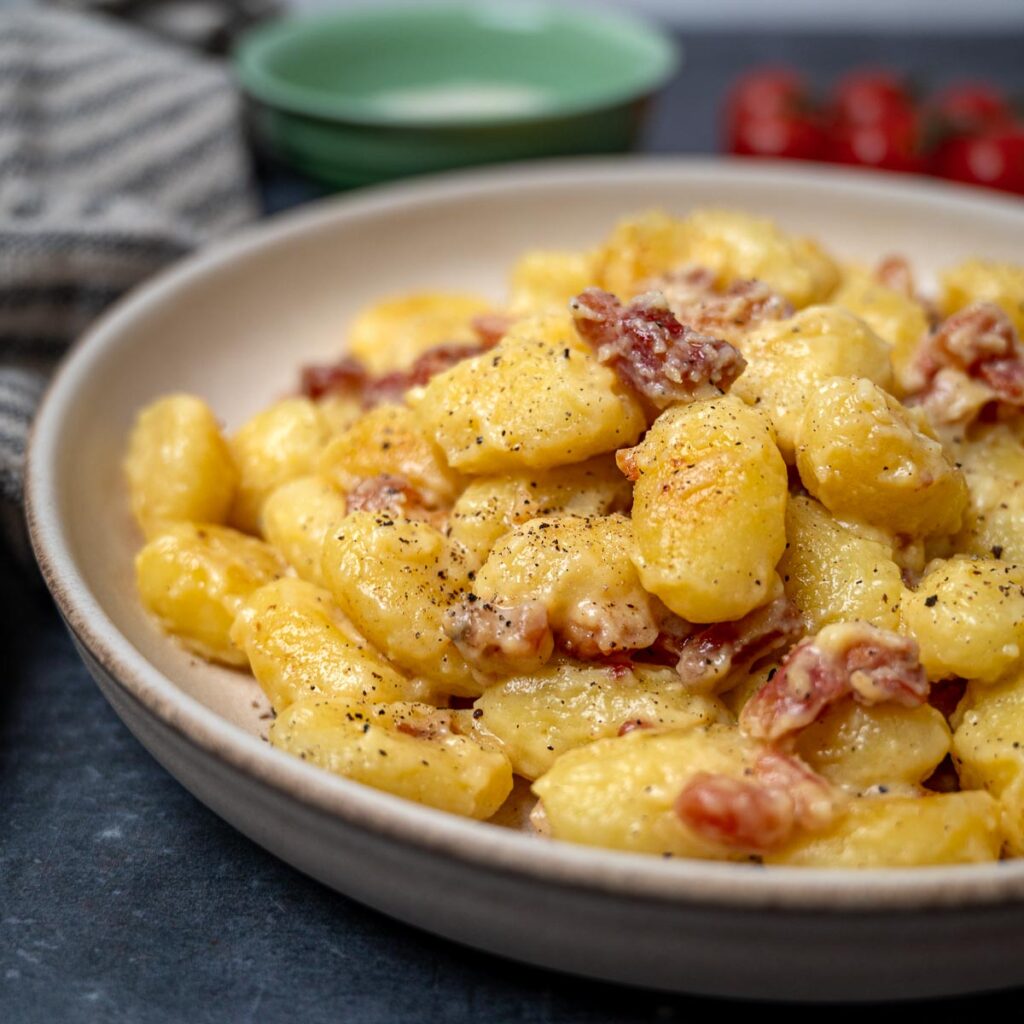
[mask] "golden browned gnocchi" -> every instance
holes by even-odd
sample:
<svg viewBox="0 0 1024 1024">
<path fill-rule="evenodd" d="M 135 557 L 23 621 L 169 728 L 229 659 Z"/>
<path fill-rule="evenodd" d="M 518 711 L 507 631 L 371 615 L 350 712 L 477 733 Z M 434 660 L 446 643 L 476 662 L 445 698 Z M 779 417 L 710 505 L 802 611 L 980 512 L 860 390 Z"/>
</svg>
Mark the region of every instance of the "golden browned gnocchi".
<svg viewBox="0 0 1024 1024">
<path fill-rule="evenodd" d="M 835 377 L 821 384 L 811 393 L 797 432 L 797 465 L 804 487 L 834 514 L 868 522 L 900 534 L 919 536 L 953 533 L 959 529 L 968 498 L 966 481 L 926 425 L 883 389 L 866 378 Z"/>
<path fill-rule="evenodd" d="M 811 395 L 819 384 L 833 377 L 864 377 L 886 388 L 891 382 L 889 346 L 862 321 L 845 310 L 834 306 L 815 306 L 801 311 L 789 319 L 768 322 L 751 331 L 740 344 L 748 365 L 734 387 L 734 393 L 766 413 L 773 425 L 778 445 L 788 461 L 792 461 L 798 428 Z"/>
<path fill-rule="evenodd" d="M 771 220 L 751 216 L 737 210 L 699 210 L 681 221 L 657 210 L 619 224 L 595 254 L 592 281 L 624 299 L 646 289 L 652 279 L 685 265 L 697 265 L 710 269 L 723 284 L 743 279 L 760 279 L 799 307 L 826 300 L 839 281 L 838 267 L 812 240 L 785 235 Z"/>
<path fill-rule="evenodd" d="M 613 371 L 598 362 L 578 335 L 570 317 L 563 313 L 535 316 L 515 323 L 494 350 L 464 361 L 431 380 L 415 405 L 426 431 L 441 448 L 450 465 L 462 473 L 483 474 L 528 468 L 540 469 L 579 462 L 633 443 L 646 425 L 639 401 L 624 388 Z"/>
<path fill-rule="evenodd" d="M 758 411 L 731 396 L 671 408 L 660 416 L 639 446 L 621 454 L 621 464 L 634 483 L 633 521 L 637 547 L 635 559 L 644 586 L 684 620 L 701 623 L 738 619 L 769 599 L 775 568 L 785 548 L 785 511 L 788 496 L 786 470 L 767 419 Z"/>
<path fill-rule="evenodd" d="M 473 478 L 455 502 L 448 522 L 448 535 L 461 545 L 474 565 L 481 565 L 497 541 L 514 527 L 532 519 L 559 513 L 592 516 L 628 511 L 632 501 L 632 489 L 610 456 L 600 456 L 588 461 L 551 470 L 536 470 Z"/>
<path fill-rule="evenodd" d="M 685 220 L 685 228 L 688 262 L 713 269 L 723 280 L 758 279 L 779 292 L 798 308 L 821 302 L 828 298 L 838 283 L 839 273 L 835 262 L 811 239 L 786 235 L 771 219 L 754 217 L 740 211 L 720 209 L 697 211 Z"/>
<path fill-rule="evenodd" d="M 1024 857 L 1024 301 L 1024 268 L 973 260 L 941 273 L 939 294 L 917 294 L 910 265 L 892 256 L 872 271 L 840 264 L 817 243 L 742 211 L 715 209 L 633 216 L 579 250 L 531 250 L 510 269 L 507 296 L 496 301 L 454 290 L 392 296 L 354 318 L 340 362 L 304 368 L 298 393 L 274 402 L 226 440 L 201 399 L 173 394 L 142 410 L 127 444 L 128 502 L 145 541 L 135 563 L 142 605 L 192 653 L 249 673 L 223 673 L 224 684 L 273 716 L 268 742 L 315 767 L 434 808 L 563 841 L 641 853 L 803 867 L 900 868 Z"/>
<path fill-rule="evenodd" d="M 318 471 L 344 493 L 354 492 L 363 482 L 382 476 L 392 477 L 406 481 L 432 506 L 449 505 L 459 491 L 459 476 L 451 470 L 442 453 L 422 429 L 413 411 L 405 406 L 383 405 L 362 415 L 347 429 L 329 443 L 319 456 Z"/>
</svg>

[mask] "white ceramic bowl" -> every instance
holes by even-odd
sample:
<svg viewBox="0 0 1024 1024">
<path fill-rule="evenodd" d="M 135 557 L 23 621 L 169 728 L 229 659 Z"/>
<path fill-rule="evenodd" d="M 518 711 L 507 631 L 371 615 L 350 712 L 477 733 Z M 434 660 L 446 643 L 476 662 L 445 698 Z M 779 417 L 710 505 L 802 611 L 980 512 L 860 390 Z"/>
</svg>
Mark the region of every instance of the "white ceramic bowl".
<svg viewBox="0 0 1024 1024">
<path fill-rule="evenodd" d="M 93 328 L 64 364 L 39 414 L 29 455 L 28 506 L 32 538 L 43 572 L 89 669 L 120 716 L 165 767 L 211 808 L 261 845 L 323 882 L 390 915 L 481 949 L 581 974 L 686 992 L 797 999 L 913 997 L 1024 983 L 1024 861 L 981 866 L 853 873 L 663 860 L 546 841 L 497 826 L 466 821 L 331 776 L 271 748 L 260 739 L 264 704 L 252 679 L 197 662 L 160 633 L 138 606 L 130 563 L 140 540 L 129 519 L 120 468 L 126 432 L 139 406 L 176 388 L 203 395 L 231 426 L 292 386 L 300 363 L 337 357 L 350 316 L 383 293 L 433 286 L 478 289 L 500 296 L 505 268 L 526 248 L 592 245 L 620 215 L 659 204 L 680 212 L 695 204 L 725 204 L 775 216 L 788 228 L 818 236 L 841 256 L 870 258 L 898 250 L 926 272 L 973 254 L 1020 261 L 1024 236 L 1024 204 L 975 192 L 883 176 L 712 160 L 562 162 L 453 176 L 378 190 L 308 207 L 185 261 L 127 299 Z"/>
</svg>

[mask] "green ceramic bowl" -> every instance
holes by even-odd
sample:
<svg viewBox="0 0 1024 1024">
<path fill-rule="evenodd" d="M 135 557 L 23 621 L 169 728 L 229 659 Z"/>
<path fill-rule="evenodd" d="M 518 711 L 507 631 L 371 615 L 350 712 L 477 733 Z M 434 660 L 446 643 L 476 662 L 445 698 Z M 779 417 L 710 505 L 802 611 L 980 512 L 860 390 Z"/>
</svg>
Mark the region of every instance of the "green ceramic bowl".
<svg viewBox="0 0 1024 1024">
<path fill-rule="evenodd" d="M 236 73 L 248 97 L 250 122 L 257 142 L 273 156 L 330 185 L 345 187 L 471 164 L 567 154 L 619 152 L 628 149 L 636 137 L 647 98 L 675 71 L 678 58 L 675 46 L 665 36 L 627 17 L 508 0 L 500 4 L 445 4 L 361 9 L 285 19 L 257 29 L 242 40 L 234 55 Z"/>
</svg>

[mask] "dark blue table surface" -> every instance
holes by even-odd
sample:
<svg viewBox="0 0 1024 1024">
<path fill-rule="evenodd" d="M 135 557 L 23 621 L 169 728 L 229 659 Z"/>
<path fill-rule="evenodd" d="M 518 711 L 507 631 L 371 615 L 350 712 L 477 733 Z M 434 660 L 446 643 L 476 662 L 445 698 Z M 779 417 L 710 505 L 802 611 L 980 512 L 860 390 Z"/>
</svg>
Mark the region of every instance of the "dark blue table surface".
<svg viewBox="0 0 1024 1024">
<path fill-rule="evenodd" d="M 711 1001 L 638 991 L 548 973 L 483 955 L 403 926 L 329 891 L 265 853 L 199 804 L 152 760 L 107 706 L 76 655 L 47 596 L 0 551 L 0 628 L 3 674 L 0 680 L 0 1022 L 206 1022 L 239 1021 L 368 1024 L 401 1021 L 489 1024 L 596 1024 L 602 1022 L 678 1021 L 719 1008 Z M 850 66 L 873 63 L 898 68 L 931 85 L 970 75 L 984 77 L 1024 94 L 1024 39 L 1012 38 L 762 34 L 703 34 L 686 36 L 687 65 L 655 106 L 644 148 L 653 152 L 713 152 L 717 146 L 717 106 L 728 80 L 752 62 L 789 60 L 823 83 Z M 318 189 L 273 171 L 262 182 L 270 212 L 312 197 Z M 1018 1005 L 1019 993 L 958 999 L 952 1009 L 1002 1017 Z"/>
</svg>

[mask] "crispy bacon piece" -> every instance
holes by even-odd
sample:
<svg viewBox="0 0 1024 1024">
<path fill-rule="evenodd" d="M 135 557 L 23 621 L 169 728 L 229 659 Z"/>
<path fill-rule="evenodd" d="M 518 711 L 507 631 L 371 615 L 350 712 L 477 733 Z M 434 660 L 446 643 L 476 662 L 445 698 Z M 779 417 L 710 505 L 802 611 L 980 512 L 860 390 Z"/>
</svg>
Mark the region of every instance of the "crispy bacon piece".
<svg viewBox="0 0 1024 1024">
<path fill-rule="evenodd" d="M 329 394 L 352 394 L 360 397 L 365 409 L 382 404 L 400 404 L 409 388 L 426 385 L 433 376 L 449 369 L 463 360 L 490 350 L 500 340 L 501 334 L 487 336 L 477 330 L 482 340 L 478 343 L 448 343 L 435 346 L 422 353 L 409 367 L 378 376 L 371 375 L 362 362 L 348 355 L 334 364 L 308 366 L 302 369 L 300 384 L 301 393 L 316 400 Z"/>
<path fill-rule="evenodd" d="M 388 512 L 410 518 L 431 520 L 436 510 L 432 509 L 425 500 L 422 494 L 404 477 L 397 475 L 382 474 L 362 480 L 346 497 L 348 511 Z"/>
<path fill-rule="evenodd" d="M 370 379 L 368 372 L 362 361 L 347 355 L 334 364 L 305 366 L 301 371 L 300 386 L 301 393 L 312 399 L 318 399 L 330 394 L 361 394 Z"/>
<path fill-rule="evenodd" d="M 793 306 L 764 282 L 754 279 L 736 281 L 720 291 L 716 286 L 716 275 L 706 268 L 692 265 L 671 271 L 647 282 L 645 290 L 658 291 L 663 294 L 671 311 L 680 322 L 701 333 L 734 342 L 749 328 L 764 321 L 783 319 L 794 314 Z"/>
<path fill-rule="evenodd" d="M 796 757 L 775 751 L 766 751 L 758 757 L 749 776 L 738 778 L 722 774 L 700 772 L 689 781 L 676 800 L 675 811 L 684 825 L 708 840 L 754 853 L 764 852 L 784 844 L 799 830 L 819 831 L 834 820 L 839 797 L 830 785 Z"/>
<path fill-rule="evenodd" d="M 915 298 L 915 283 L 910 265 L 906 258 L 898 255 L 888 255 L 881 260 L 875 270 L 875 278 L 881 284 L 910 298 Z"/>
<path fill-rule="evenodd" d="M 800 613 L 793 603 L 783 595 L 736 621 L 713 624 L 690 635 L 682 644 L 676 668 L 681 678 L 693 689 L 710 690 L 738 666 L 752 664 L 758 659 L 792 644 L 803 634 L 804 626 Z"/>
<path fill-rule="evenodd" d="M 913 372 L 916 386 L 910 400 L 922 406 L 935 423 L 970 423 L 990 403 L 1017 408 L 1024 407 L 1024 349 L 1011 321 L 1001 308 L 991 303 L 974 303 L 957 312 L 939 324 L 936 330 L 922 341 L 914 360 Z"/>
<path fill-rule="evenodd" d="M 688 402 L 724 393 L 746 366 L 741 354 L 729 343 L 700 333 L 680 323 L 669 309 L 663 295 L 654 292 L 641 296 L 625 307 L 611 294 L 595 288 L 589 288 L 572 300 L 571 307 L 578 333 L 595 351 L 599 361 L 613 368 L 622 381 L 637 393 L 654 414 L 674 403 Z"/>
<path fill-rule="evenodd" d="M 534 600 L 514 607 L 502 607 L 490 602 L 483 602 L 471 594 L 446 612 L 446 632 L 467 662 L 484 676 L 536 671 L 548 661 L 554 649 L 554 638 L 549 625 L 546 606 Z"/>
<path fill-rule="evenodd" d="M 918 656 L 918 647 L 915 641 L 861 622 L 828 625 L 816 635 L 799 642 L 783 660 L 777 673 L 745 705 L 740 716 L 740 726 L 750 736 L 773 741 L 782 739 L 813 723 L 829 706 L 848 696 L 866 706 L 890 701 L 910 708 L 923 703 L 928 698 L 929 686 Z"/>
<path fill-rule="evenodd" d="M 665 609 L 661 617 L 658 636 L 650 647 L 643 654 L 645 658 L 658 664 L 674 665 L 678 662 L 687 641 L 695 632 L 696 627 Z"/>
</svg>

